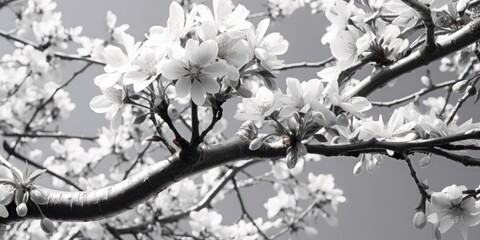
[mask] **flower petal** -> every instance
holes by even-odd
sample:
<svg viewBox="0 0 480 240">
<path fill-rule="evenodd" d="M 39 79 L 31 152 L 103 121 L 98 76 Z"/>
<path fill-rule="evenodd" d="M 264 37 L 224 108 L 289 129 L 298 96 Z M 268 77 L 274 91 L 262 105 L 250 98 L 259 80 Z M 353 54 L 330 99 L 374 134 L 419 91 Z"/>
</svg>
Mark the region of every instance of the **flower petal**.
<svg viewBox="0 0 480 240">
<path fill-rule="evenodd" d="M 222 62 L 214 62 L 210 64 L 209 64 L 202 68 L 202 74 L 205 75 L 206 78 L 211 78 L 211 79 L 223 76 L 229 72 L 229 66 Z"/>
<path fill-rule="evenodd" d="M 454 224 L 454 220 L 452 219 L 450 215 L 446 215 L 448 216 L 445 216 L 441 219 L 439 229 L 442 234 L 449 230 Z"/>
<path fill-rule="evenodd" d="M 163 64 L 161 68 L 163 76 L 168 79 L 172 80 L 177 79 L 179 79 L 188 74 L 187 70 L 185 70 L 189 67 L 183 62 L 178 60 L 169 60 Z"/>
<path fill-rule="evenodd" d="M 451 206 L 451 204 L 445 193 L 441 192 L 436 192 L 431 195 L 431 202 L 434 207 L 438 210 L 449 209 Z"/>
<path fill-rule="evenodd" d="M 187 96 L 190 92 L 192 87 L 192 83 L 190 79 L 186 77 L 179 78 L 175 85 L 175 87 L 176 93 L 178 97 L 183 97 Z"/>
<path fill-rule="evenodd" d="M 196 59 L 192 62 L 194 63 L 200 66 L 201 66 L 205 65 L 214 61 L 217 56 L 218 52 L 218 45 L 216 41 L 214 40 L 208 40 L 203 42 L 199 45 L 197 54 L 196 55 Z"/>
<path fill-rule="evenodd" d="M 102 74 L 97 76 L 94 80 L 95 85 L 96 85 L 103 89 L 106 88 L 111 87 L 117 83 L 121 79 L 122 75 L 121 73 L 115 72 L 116 73 Z"/>
<path fill-rule="evenodd" d="M 108 98 L 103 95 L 100 95 L 96 96 L 91 100 L 89 105 L 91 109 L 97 113 L 105 113 L 111 110 L 113 106 L 112 102 L 107 99 Z"/>
<path fill-rule="evenodd" d="M 192 99 L 194 103 L 200 106 L 205 102 L 205 98 L 206 98 L 205 94 L 206 94 L 204 87 L 198 81 L 194 81 L 192 85 L 191 94 Z"/>
<path fill-rule="evenodd" d="M 206 78 L 201 80 L 201 84 L 205 90 L 206 92 L 211 93 L 216 93 L 220 90 L 220 86 L 218 82 L 215 80 L 211 78 Z"/>
<path fill-rule="evenodd" d="M 120 48 L 115 46 L 109 45 L 103 50 L 103 55 L 108 65 L 106 65 L 114 68 L 117 68 L 127 63 L 127 58 Z"/>
</svg>

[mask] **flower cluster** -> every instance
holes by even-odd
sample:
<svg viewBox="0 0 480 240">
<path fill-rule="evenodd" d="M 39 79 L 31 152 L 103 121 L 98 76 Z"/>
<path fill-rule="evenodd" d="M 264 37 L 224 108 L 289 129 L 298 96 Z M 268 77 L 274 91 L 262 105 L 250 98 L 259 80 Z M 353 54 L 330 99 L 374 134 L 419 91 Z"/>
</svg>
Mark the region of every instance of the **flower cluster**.
<svg viewBox="0 0 480 240">
<path fill-rule="evenodd" d="M 226 0 L 213 0 L 213 12 L 204 5 L 195 5 L 191 11 L 186 13 L 180 4 L 173 2 L 170 6 L 167 26 L 152 26 L 145 41 L 136 43 L 132 37 L 124 32 L 120 33 L 123 49 L 112 45 L 107 46 L 103 51 L 103 56 L 106 60 L 105 73 L 96 77 L 95 82 L 100 88 L 103 94 L 92 99 L 90 105 L 93 110 L 100 113 L 107 112 L 112 122 L 111 129 L 116 129 L 120 124 L 123 106 L 131 101 L 128 97 L 131 94 L 140 94 L 146 91 L 153 91 L 153 87 L 164 88 L 162 95 L 173 85 L 175 91 L 169 97 L 172 101 L 181 99 L 189 96 L 194 104 L 208 106 L 212 104 L 210 97 L 220 94 L 226 95 L 233 91 L 240 91 L 242 84 L 239 77 L 249 68 L 261 72 L 263 68 L 269 68 L 283 63 L 276 57 L 285 53 L 288 47 L 288 42 L 278 33 L 267 34 L 269 23 L 268 19 L 261 21 L 256 28 L 246 18 L 250 12 L 242 5 L 235 6 Z M 112 16 L 111 25 L 115 25 L 115 20 Z"/>
</svg>

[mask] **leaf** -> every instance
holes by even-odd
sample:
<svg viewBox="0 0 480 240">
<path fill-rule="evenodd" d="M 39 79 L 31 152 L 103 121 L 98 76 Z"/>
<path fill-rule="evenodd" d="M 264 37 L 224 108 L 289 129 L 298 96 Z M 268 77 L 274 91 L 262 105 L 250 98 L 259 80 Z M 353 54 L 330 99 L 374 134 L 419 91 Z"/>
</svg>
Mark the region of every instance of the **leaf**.
<svg viewBox="0 0 480 240">
<path fill-rule="evenodd" d="M 22 174 L 19 170 L 12 166 L 10 169 L 14 178 L 17 183 L 22 183 L 23 181 Z"/>
<path fill-rule="evenodd" d="M 155 142 L 159 142 L 162 141 L 163 138 L 157 135 L 155 135 L 149 138 L 145 139 L 145 141 Z"/>
<path fill-rule="evenodd" d="M 47 198 L 45 193 L 39 189 L 33 189 L 31 192 L 31 199 L 36 203 L 40 205 L 44 205 L 48 203 L 48 198 Z"/>
<path fill-rule="evenodd" d="M 263 79 L 266 87 L 270 90 L 277 90 L 278 88 L 278 86 L 276 80 L 276 76 L 272 73 L 269 71 L 265 69 L 261 70 L 256 73 L 261 76 Z"/>
<path fill-rule="evenodd" d="M 37 169 L 33 171 L 32 171 L 28 177 L 27 182 L 27 184 L 30 183 L 34 182 L 37 178 L 43 175 L 47 170 L 45 169 Z"/>
<path fill-rule="evenodd" d="M 144 114 L 142 115 L 141 115 L 135 118 L 133 125 L 134 124 L 136 124 L 137 125 L 142 123 L 145 122 L 146 119 L 148 114 Z"/>
<path fill-rule="evenodd" d="M 314 134 L 315 139 L 320 142 L 325 143 L 323 142 L 328 142 L 327 138 L 325 136 L 321 134 Z"/>
<path fill-rule="evenodd" d="M 133 94 L 129 95 L 129 98 L 132 100 L 139 100 L 140 99 L 140 95 L 136 94 Z"/>
</svg>

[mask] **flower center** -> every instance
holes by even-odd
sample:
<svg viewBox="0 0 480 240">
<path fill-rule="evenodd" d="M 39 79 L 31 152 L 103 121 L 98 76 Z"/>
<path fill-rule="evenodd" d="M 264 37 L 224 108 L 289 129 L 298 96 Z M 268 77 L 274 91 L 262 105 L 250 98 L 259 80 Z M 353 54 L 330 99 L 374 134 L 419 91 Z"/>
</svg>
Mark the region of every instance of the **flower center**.
<svg viewBox="0 0 480 240">
<path fill-rule="evenodd" d="M 190 65 L 190 68 L 188 70 L 191 81 L 196 80 L 200 81 L 201 69 L 201 67 L 197 65 Z"/>
<path fill-rule="evenodd" d="M 458 205 L 453 205 L 450 209 L 451 218 L 453 219 L 456 224 L 463 224 L 464 220 L 464 209 L 463 209 Z"/>
</svg>

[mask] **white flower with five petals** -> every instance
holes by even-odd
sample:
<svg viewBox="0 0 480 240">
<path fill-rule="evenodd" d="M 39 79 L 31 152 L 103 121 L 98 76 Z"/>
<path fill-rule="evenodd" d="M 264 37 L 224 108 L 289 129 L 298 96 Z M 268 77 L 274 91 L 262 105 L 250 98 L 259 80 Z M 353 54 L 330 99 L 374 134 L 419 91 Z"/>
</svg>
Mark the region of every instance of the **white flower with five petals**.
<svg viewBox="0 0 480 240">
<path fill-rule="evenodd" d="M 476 205 L 475 199 L 471 197 L 464 198 L 463 191 L 468 189 L 464 186 L 451 185 L 442 190 L 442 192 L 436 192 L 431 195 L 431 202 L 435 212 L 429 215 L 427 219 L 439 229 L 440 233 L 444 233 L 450 229 L 455 223 L 459 226 L 464 240 L 468 239 L 468 228 L 480 224 L 480 207 Z"/>
<path fill-rule="evenodd" d="M 174 86 L 178 97 L 184 97 L 190 94 L 194 103 L 202 106 L 206 98 L 206 93 L 218 93 L 220 86 L 216 78 L 224 76 L 228 71 L 228 66 L 224 63 L 215 61 L 218 53 L 218 44 L 213 40 L 209 40 L 205 41 L 200 44 L 195 40 L 189 39 L 186 44 L 185 51 L 185 56 L 181 59 L 170 59 L 164 63 L 161 69 L 164 77 L 171 80 L 178 79 Z"/>
</svg>

